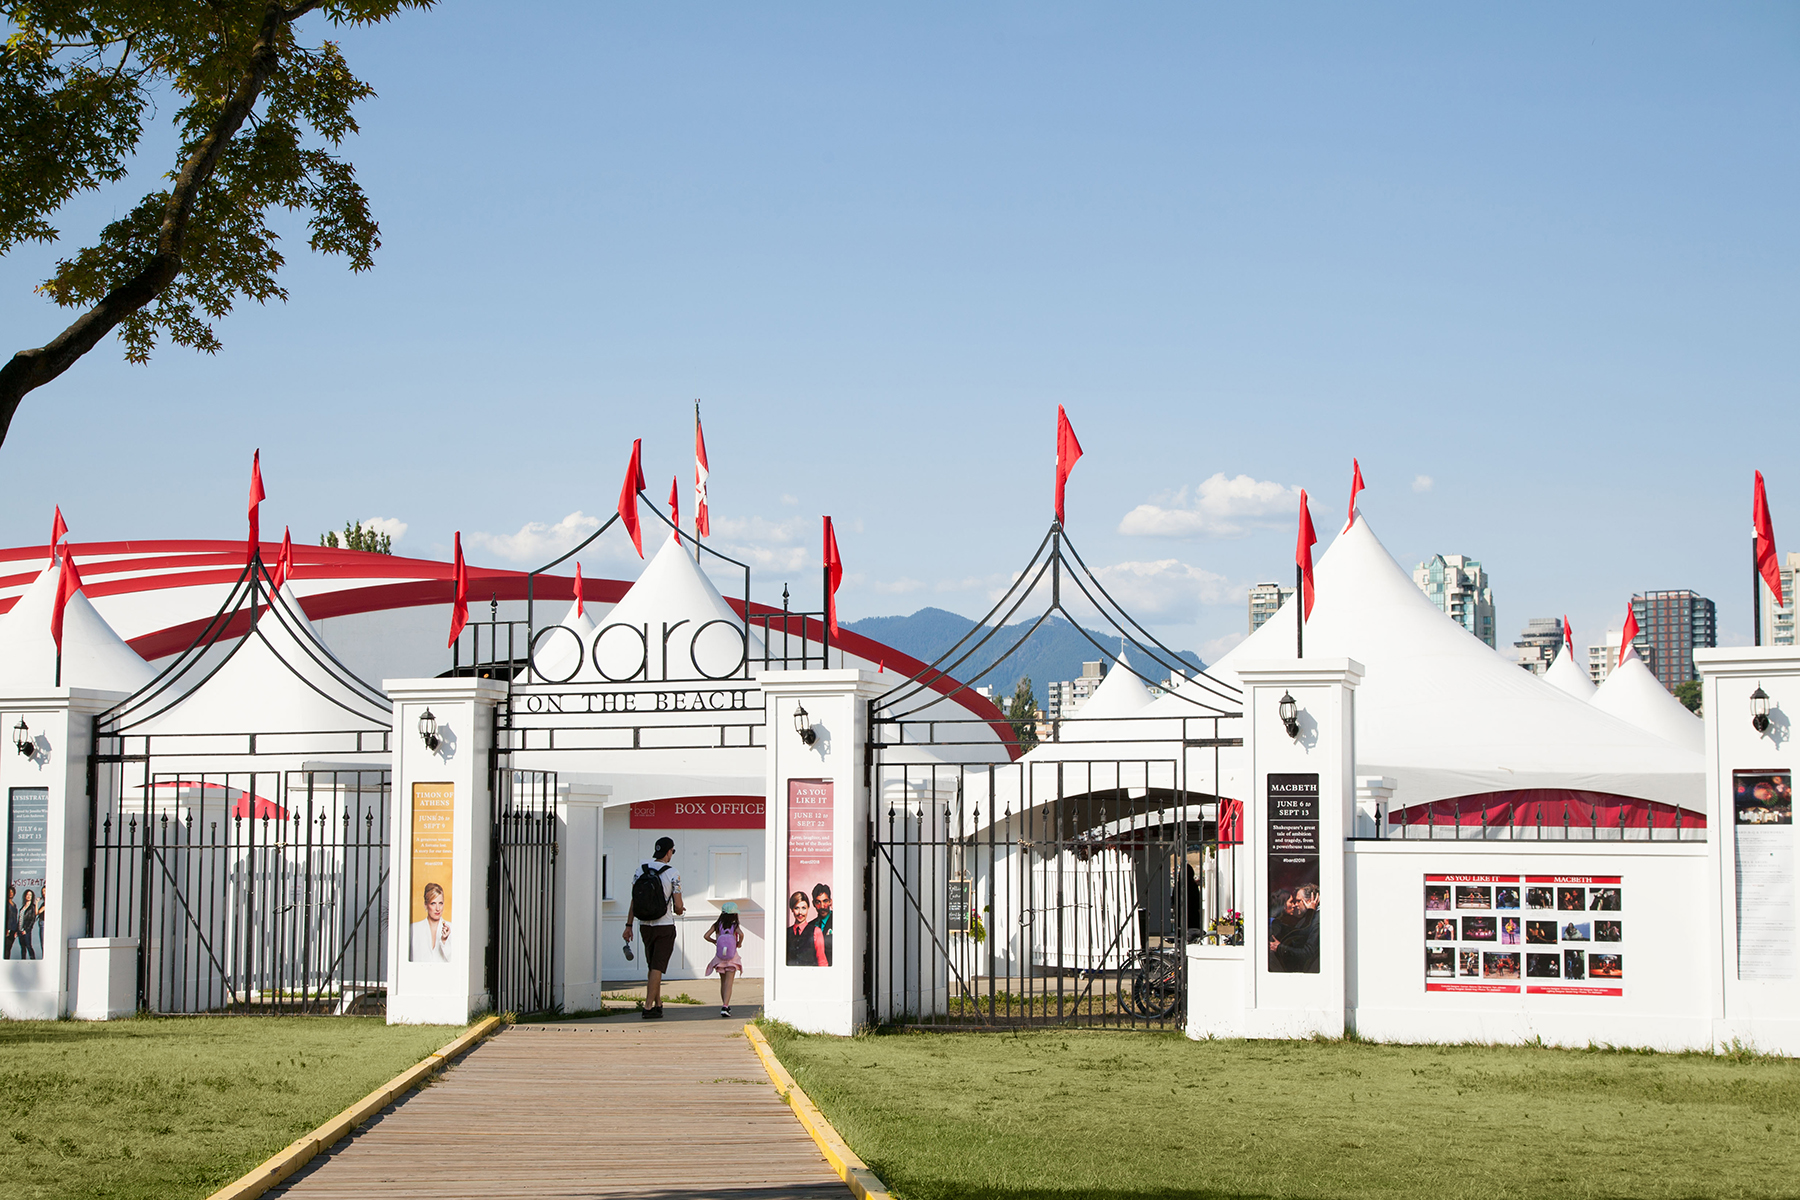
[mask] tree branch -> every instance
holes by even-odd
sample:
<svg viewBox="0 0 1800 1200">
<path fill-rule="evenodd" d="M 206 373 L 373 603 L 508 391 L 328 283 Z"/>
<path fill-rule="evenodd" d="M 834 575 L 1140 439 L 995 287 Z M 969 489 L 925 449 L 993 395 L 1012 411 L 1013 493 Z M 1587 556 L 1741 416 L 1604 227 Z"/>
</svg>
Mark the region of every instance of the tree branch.
<svg viewBox="0 0 1800 1200">
<path fill-rule="evenodd" d="M 324 0 L 309 0 L 288 9 L 277 0 L 269 1 L 247 64 L 230 98 L 177 174 L 158 233 L 157 249 L 135 275 L 116 286 L 43 347 L 18 352 L 0 370 L 0 444 L 4 443 L 13 418 L 25 395 L 60 376 L 130 315 L 152 302 L 180 273 L 188 228 L 197 196 L 211 176 L 224 149 L 249 116 L 279 58 L 278 37 L 289 22 L 318 6 Z"/>
</svg>

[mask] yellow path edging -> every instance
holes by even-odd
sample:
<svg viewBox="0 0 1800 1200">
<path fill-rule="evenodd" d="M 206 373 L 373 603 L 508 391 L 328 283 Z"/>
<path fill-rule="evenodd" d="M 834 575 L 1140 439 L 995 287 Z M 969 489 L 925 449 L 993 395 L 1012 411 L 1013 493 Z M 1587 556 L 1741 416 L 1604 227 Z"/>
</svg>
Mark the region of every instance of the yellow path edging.
<svg viewBox="0 0 1800 1200">
<path fill-rule="evenodd" d="M 499 1017 L 492 1014 L 440 1049 L 274 1155 L 237 1180 L 212 1194 L 206 1200 L 254 1200 L 293 1175 L 314 1157 L 329 1148 L 430 1075 L 495 1032 L 502 1025 Z"/>
<path fill-rule="evenodd" d="M 819 1148 L 829 1164 L 859 1200 L 893 1200 L 885 1185 L 847 1144 L 778 1060 L 763 1034 L 752 1024 L 746 1024 L 745 1034 L 772 1080 L 780 1097 L 785 1100 Z"/>
</svg>

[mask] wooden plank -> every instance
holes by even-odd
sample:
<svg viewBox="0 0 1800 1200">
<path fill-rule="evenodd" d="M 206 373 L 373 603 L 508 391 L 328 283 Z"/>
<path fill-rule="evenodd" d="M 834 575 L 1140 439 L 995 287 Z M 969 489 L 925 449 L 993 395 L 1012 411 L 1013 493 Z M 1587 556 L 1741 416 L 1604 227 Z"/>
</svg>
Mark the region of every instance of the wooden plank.
<svg viewBox="0 0 1800 1200">
<path fill-rule="evenodd" d="M 721 1020 L 712 1006 L 680 1011 L 671 1005 L 663 1022 L 646 1022 L 633 1015 L 588 1022 L 514 1026 L 470 1053 L 436 1083 L 385 1109 L 363 1132 L 338 1144 L 271 1194 L 302 1200 L 343 1200 L 374 1195 L 396 1200 L 533 1196 L 608 1199 L 698 1196 L 721 1200 L 841 1200 L 849 1192 L 778 1094 L 742 1033 L 743 1020 Z"/>
</svg>

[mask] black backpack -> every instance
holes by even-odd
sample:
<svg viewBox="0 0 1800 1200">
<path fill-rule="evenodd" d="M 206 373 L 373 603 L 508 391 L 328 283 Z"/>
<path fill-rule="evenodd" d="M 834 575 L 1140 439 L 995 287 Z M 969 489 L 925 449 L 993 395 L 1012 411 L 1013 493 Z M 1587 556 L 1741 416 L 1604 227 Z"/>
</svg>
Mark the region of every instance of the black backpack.
<svg viewBox="0 0 1800 1200">
<path fill-rule="evenodd" d="M 665 864 L 656 870 L 645 869 L 634 879 L 631 896 L 631 910 L 636 919 L 642 922 L 659 920 L 668 912 L 669 904 L 662 885 L 662 878 L 672 864 Z"/>
</svg>

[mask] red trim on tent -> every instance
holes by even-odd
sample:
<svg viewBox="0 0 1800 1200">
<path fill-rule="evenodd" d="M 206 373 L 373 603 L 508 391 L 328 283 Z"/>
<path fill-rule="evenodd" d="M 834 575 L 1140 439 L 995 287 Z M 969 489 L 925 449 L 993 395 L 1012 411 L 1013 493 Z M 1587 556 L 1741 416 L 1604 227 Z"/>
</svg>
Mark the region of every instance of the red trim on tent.
<svg viewBox="0 0 1800 1200">
<path fill-rule="evenodd" d="M 1668 804 L 1614 794 L 1570 789 L 1522 789 L 1451 798 L 1389 811 L 1389 825 L 1407 825 L 1557 827 L 1639 828 L 1676 829 L 1678 812 L 1681 828 L 1706 828 L 1706 814 Z"/>
<path fill-rule="evenodd" d="M 254 819 L 287 820 L 289 815 L 286 808 L 275 802 L 216 782 L 171 780 L 152 783 L 153 788 L 220 790 L 237 793 L 229 814 L 233 818 L 241 818 L 252 815 L 248 800 L 254 799 Z"/>
</svg>

